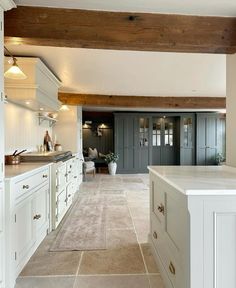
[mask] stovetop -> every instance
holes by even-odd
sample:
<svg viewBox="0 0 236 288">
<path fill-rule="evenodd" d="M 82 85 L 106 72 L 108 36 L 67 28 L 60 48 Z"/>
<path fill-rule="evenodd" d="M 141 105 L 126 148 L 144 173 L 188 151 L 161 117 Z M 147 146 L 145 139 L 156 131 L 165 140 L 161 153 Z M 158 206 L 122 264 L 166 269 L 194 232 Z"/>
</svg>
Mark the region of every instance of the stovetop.
<svg viewBox="0 0 236 288">
<path fill-rule="evenodd" d="M 53 152 L 33 152 L 25 153 L 21 155 L 21 161 L 24 162 L 54 162 L 65 161 L 73 157 L 71 151 L 57 151 Z"/>
</svg>

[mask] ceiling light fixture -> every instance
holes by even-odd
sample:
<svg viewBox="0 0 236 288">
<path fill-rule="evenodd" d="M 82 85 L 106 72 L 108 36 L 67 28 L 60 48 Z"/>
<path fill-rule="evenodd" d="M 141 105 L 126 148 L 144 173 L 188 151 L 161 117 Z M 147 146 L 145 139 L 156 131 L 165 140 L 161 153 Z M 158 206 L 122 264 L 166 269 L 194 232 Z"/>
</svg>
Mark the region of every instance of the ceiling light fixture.
<svg viewBox="0 0 236 288">
<path fill-rule="evenodd" d="M 4 48 L 7 52 L 11 58 L 8 62 L 12 66 L 4 73 L 4 77 L 7 78 L 17 80 L 22 80 L 27 78 L 27 77 L 24 73 L 19 67 L 17 64 L 17 59 L 12 55 L 8 49 L 4 46 Z"/>
<path fill-rule="evenodd" d="M 67 105 L 63 105 L 60 107 L 60 111 L 69 111 L 70 110 Z"/>
</svg>

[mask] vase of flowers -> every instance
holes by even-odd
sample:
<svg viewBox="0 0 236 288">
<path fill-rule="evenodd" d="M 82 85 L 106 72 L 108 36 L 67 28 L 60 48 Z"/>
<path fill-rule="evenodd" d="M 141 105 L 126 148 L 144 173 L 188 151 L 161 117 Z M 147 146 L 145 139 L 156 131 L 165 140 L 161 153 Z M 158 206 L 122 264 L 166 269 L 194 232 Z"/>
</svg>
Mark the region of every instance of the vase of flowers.
<svg viewBox="0 0 236 288">
<path fill-rule="evenodd" d="M 110 153 L 105 156 L 105 160 L 108 164 L 108 170 L 110 175 L 115 175 L 116 173 L 117 167 L 117 163 L 115 162 L 117 162 L 119 158 L 118 154 L 114 153 Z"/>
</svg>

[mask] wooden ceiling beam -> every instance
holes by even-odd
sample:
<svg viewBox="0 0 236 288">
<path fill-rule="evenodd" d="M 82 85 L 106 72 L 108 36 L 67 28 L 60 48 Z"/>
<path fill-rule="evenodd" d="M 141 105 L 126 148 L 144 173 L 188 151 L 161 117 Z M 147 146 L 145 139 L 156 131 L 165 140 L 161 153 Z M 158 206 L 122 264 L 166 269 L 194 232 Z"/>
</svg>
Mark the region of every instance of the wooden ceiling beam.
<svg viewBox="0 0 236 288">
<path fill-rule="evenodd" d="M 160 96 L 156 97 L 142 96 L 123 96 L 107 95 L 85 94 L 63 93 L 59 93 L 58 97 L 60 101 L 64 104 L 71 105 L 77 105 L 87 107 L 111 107 L 144 108 L 150 108 L 173 109 L 226 109 L 226 98 L 222 97 L 164 97 Z"/>
<path fill-rule="evenodd" d="M 43 46 L 70 47 L 92 48 L 99 49 L 133 50 L 154 51 L 185 52 L 212 53 L 236 53 L 236 18 L 230 17 L 220 17 L 194 16 L 162 14 L 95 11 L 84 10 L 18 6 L 18 8 L 5 12 L 5 40 L 6 44 L 25 44 Z"/>
</svg>

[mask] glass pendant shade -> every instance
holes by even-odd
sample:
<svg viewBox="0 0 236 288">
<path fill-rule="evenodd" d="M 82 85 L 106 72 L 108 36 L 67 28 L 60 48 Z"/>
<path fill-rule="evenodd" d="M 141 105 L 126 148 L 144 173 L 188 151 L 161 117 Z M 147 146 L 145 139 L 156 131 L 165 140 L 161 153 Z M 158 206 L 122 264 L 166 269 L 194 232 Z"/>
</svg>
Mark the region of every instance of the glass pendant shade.
<svg viewBox="0 0 236 288">
<path fill-rule="evenodd" d="M 60 109 L 60 111 L 69 111 L 70 110 L 68 106 L 63 104 Z"/>
<path fill-rule="evenodd" d="M 18 66 L 16 62 L 17 61 L 16 58 L 13 58 L 13 63 L 12 65 L 4 74 L 5 77 L 10 79 L 21 80 L 26 79 L 27 77 L 23 72 Z"/>
</svg>

